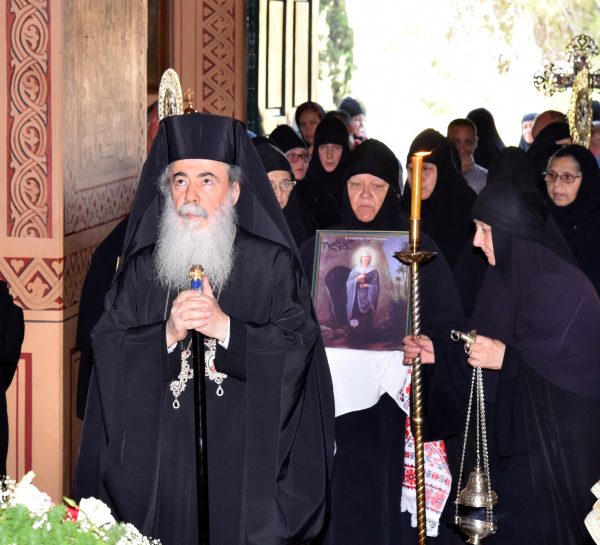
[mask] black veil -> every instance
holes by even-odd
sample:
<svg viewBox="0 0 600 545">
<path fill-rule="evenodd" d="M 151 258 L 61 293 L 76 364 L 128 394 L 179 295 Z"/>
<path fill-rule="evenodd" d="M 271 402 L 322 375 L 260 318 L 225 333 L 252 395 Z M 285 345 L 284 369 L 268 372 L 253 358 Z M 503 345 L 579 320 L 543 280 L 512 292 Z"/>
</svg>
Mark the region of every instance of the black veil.
<svg viewBox="0 0 600 545">
<path fill-rule="evenodd" d="M 237 206 L 239 226 L 254 234 L 289 247 L 297 254 L 296 247 L 254 146 L 241 122 L 231 118 L 200 113 L 166 117 L 162 121 L 142 171 L 126 232 L 122 258 L 118 273 L 122 270 L 125 262 L 141 248 L 154 244 L 156 240 L 157 226 L 162 206 L 162 199 L 157 182 L 169 164 L 177 160 L 200 157 L 239 166 L 242 170 L 243 182 Z"/>
</svg>

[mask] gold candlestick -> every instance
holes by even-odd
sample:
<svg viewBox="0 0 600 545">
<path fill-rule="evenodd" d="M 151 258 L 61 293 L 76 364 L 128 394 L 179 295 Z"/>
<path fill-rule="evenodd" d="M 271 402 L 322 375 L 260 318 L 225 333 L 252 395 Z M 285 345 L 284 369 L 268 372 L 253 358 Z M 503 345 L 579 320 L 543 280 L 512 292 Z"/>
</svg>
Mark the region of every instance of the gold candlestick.
<svg viewBox="0 0 600 545">
<path fill-rule="evenodd" d="M 411 308 L 410 331 L 412 336 L 419 336 L 421 327 L 420 276 L 420 263 L 425 263 L 435 256 L 435 252 L 427 252 L 419 251 L 420 243 L 420 224 L 422 173 L 422 159 L 430 153 L 420 152 L 412 156 L 411 199 L 411 207 L 409 241 L 410 252 L 398 252 L 394 254 L 395 258 L 410 266 Z M 417 531 L 418 545 L 425 545 L 427 537 L 426 528 L 425 473 L 424 469 L 423 414 L 423 394 L 421 360 L 419 355 L 414 361 L 412 370 L 411 389 L 412 404 L 411 409 L 411 418 L 415 447 L 415 467 L 417 506 Z"/>
</svg>

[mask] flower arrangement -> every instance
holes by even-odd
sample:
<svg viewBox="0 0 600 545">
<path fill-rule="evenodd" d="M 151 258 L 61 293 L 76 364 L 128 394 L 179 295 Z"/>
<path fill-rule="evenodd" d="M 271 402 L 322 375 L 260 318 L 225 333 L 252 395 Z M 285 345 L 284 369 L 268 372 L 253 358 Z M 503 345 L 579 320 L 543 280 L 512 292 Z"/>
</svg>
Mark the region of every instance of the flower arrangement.
<svg viewBox="0 0 600 545">
<path fill-rule="evenodd" d="M 32 483 L 35 474 L 30 472 L 18 483 L 7 478 L 0 488 L 0 545 L 137 545 L 160 545 L 160 540 L 152 540 L 141 535 L 133 525 L 116 522 L 108 506 L 98 499 L 92 498 L 82 499 L 79 505 L 66 497 L 62 505 L 53 505 L 49 496 L 36 488 Z"/>
</svg>

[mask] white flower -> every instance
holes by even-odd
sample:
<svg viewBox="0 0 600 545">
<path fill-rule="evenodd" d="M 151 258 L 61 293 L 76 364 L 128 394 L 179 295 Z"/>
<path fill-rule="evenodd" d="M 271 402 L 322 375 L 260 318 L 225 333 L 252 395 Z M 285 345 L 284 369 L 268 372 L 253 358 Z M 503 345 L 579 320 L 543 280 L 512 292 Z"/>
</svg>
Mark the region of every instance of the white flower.
<svg viewBox="0 0 600 545">
<path fill-rule="evenodd" d="M 124 533 L 117 543 L 117 545 L 161 545 L 160 540 L 156 539 L 151 539 L 144 536 L 132 525 L 128 523 L 124 524 L 125 529 Z"/>
<path fill-rule="evenodd" d="M 32 484 L 32 481 L 35 476 L 35 472 L 31 471 L 26 474 L 16 486 L 14 490 L 13 498 L 12 499 L 15 505 L 24 505 L 31 513 L 39 515 L 48 511 L 52 506 L 52 500 L 47 494 L 40 491 Z"/>
<path fill-rule="evenodd" d="M 113 526 L 116 522 L 115 518 L 112 515 L 109 507 L 99 499 L 93 498 L 85 498 L 80 501 L 79 508 L 78 522 L 86 523 L 86 521 L 98 528 L 106 526 L 109 528 Z"/>
<path fill-rule="evenodd" d="M 358 327 L 359 325 L 359 321 L 356 319 L 354 318 L 350 320 L 349 325 L 354 328 Z"/>
</svg>

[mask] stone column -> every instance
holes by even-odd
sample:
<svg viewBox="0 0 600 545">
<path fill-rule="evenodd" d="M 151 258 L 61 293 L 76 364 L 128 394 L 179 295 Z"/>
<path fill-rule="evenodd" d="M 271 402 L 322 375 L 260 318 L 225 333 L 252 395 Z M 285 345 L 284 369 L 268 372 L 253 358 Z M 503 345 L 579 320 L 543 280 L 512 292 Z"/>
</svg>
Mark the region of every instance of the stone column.
<svg viewBox="0 0 600 545">
<path fill-rule="evenodd" d="M 36 483 L 56 500 L 71 490 L 72 474 L 71 460 L 77 447 L 79 428 L 73 417 L 78 354 L 74 349 L 76 321 L 82 284 L 94 248 L 129 210 L 145 154 L 147 9 L 145 0 L 4 0 L 0 5 L 0 38 L 3 54 L 0 63 L 0 276 L 7 280 L 14 298 L 25 311 L 26 331 L 19 368 L 7 396 L 11 430 L 8 461 L 8 473 L 17 479 L 32 468 L 37 475 Z"/>
</svg>

